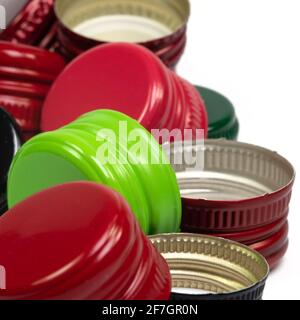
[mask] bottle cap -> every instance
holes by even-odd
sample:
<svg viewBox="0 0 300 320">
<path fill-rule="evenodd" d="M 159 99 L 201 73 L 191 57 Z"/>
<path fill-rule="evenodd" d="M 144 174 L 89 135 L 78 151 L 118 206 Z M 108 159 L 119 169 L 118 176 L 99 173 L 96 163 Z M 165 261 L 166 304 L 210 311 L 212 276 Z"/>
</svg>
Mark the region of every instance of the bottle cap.
<svg viewBox="0 0 300 320">
<path fill-rule="evenodd" d="M 180 187 L 183 204 L 183 212 L 182 231 L 199 233 L 205 229 L 206 232 L 223 233 L 241 232 L 268 225 L 287 216 L 295 175 L 295 171 L 292 165 L 284 158 L 275 152 L 253 145 L 227 140 L 206 140 L 204 144 L 187 142 L 183 144 L 174 144 L 169 147 L 170 159 L 177 176 L 177 180 Z M 203 161 L 198 166 L 194 164 L 199 155 Z M 182 159 L 182 164 L 176 164 L 173 159 Z"/>
<path fill-rule="evenodd" d="M 59 184 L 75 181 L 93 181 L 109 186 L 123 195 L 130 205 L 145 233 L 154 234 L 164 232 L 174 232 L 179 230 L 181 219 L 181 204 L 180 195 L 174 171 L 165 157 L 161 147 L 150 134 L 134 120 L 118 112 L 109 110 L 98 110 L 85 115 L 63 128 L 36 136 L 27 142 L 21 149 L 15 158 L 9 174 L 8 191 L 8 199 L 10 208 L 34 193 Z M 141 143 L 146 149 L 139 149 L 134 134 L 138 134 Z M 116 139 L 110 139 L 111 135 Z"/>
<path fill-rule="evenodd" d="M 38 131 L 40 127 L 40 115 L 43 102 L 56 76 L 61 72 L 65 65 L 64 60 L 58 55 L 39 48 L 23 45 L 0 41 L 0 58 L 1 62 L 0 73 L 1 78 L 0 85 L 0 105 L 12 115 L 19 125 L 23 133 L 29 132 Z"/>
<path fill-rule="evenodd" d="M 16 206 L 4 215 L 0 221 L 0 248 L 9 248 L 9 250 L 0 250 L 0 262 L 7 269 L 6 282 L 6 289 L 0 291 L 0 299 L 43 300 L 89 300 L 146 299 L 153 300 L 168 299 L 170 295 L 170 273 L 166 262 L 151 245 L 140 229 L 137 222 L 127 204 L 119 194 L 112 190 L 98 184 L 87 182 L 75 182 L 54 187 L 34 195 Z"/>
<path fill-rule="evenodd" d="M 269 271 L 269 267 L 265 259 L 260 254 L 245 246 L 225 239 L 199 235 L 189 234 L 164 234 L 150 237 L 150 240 L 167 261 L 171 271 L 172 281 L 172 298 L 175 300 L 261 300 Z M 195 294 L 189 293 L 178 293 L 183 289 L 195 290 Z M 199 294 L 200 289 L 203 292 L 209 292 L 209 294 Z"/>
<path fill-rule="evenodd" d="M 154 0 L 150 2 L 147 0 L 115 0 L 111 1 L 107 0 L 81 0 L 77 1 L 61 0 L 55 0 L 55 11 L 58 21 L 58 38 L 64 53 L 70 58 L 76 56 L 84 51 L 100 44 L 116 42 L 124 42 L 140 44 L 148 48 L 164 61 L 168 65 L 175 62 L 172 59 L 177 52 L 177 62 L 184 49 L 186 41 L 186 30 L 190 12 L 190 5 L 188 0 Z"/>
<path fill-rule="evenodd" d="M 184 133 L 184 129 L 192 129 L 193 134 L 198 129 L 203 129 L 205 135 L 207 131 L 207 116 L 204 103 L 194 87 L 164 66 L 151 52 L 140 46 L 123 43 L 116 43 L 97 47 L 83 54 L 68 65 L 55 82 L 46 98 L 42 113 L 41 126 L 43 132 L 57 129 L 73 121 L 82 114 L 98 109 L 112 109 L 124 113 L 137 120 L 148 130 L 157 129 L 166 129 L 170 131 L 177 129 Z"/>
<path fill-rule="evenodd" d="M 236 140 L 238 135 L 239 127 L 239 123 L 236 116 L 234 107 L 232 103 L 224 96 L 217 92 L 207 88 L 196 86 L 196 88 L 201 95 L 205 103 L 206 109 L 207 111 L 209 124 L 208 125 L 208 138 L 211 139 L 225 138 L 229 140 Z"/>
<path fill-rule="evenodd" d="M 51 29 L 55 22 L 55 16 L 53 8 L 54 0 L 29 0 L 11 21 L 5 30 L 0 33 L 0 40 L 8 41 L 8 42 L 24 44 L 38 46 L 44 41 L 44 38 L 48 37 L 48 33 Z"/>
</svg>

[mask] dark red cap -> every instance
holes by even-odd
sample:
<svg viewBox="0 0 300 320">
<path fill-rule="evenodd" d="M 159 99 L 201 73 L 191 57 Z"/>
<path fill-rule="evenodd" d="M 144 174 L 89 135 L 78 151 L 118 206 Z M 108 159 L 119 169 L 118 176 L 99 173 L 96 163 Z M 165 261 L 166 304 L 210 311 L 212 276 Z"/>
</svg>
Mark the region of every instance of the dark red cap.
<svg viewBox="0 0 300 320">
<path fill-rule="evenodd" d="M 12 114 L 20 126 L 23 132 L 30 132 L 39 130 L 40 122 L 40 115 L 43 102 L 49 90 L 52 83 L 58 74 L 61 72 L 65 65 L 64 61 L 59 55 L 34 47 L 16 44 L 0 41 L 0 58 L 1 62 L 0 71 L 0 105 Z"/>
<path fill-rule="evenodd" d="M 247 245 L 251 245 L 251 244 L 260 242 L 272 236 L 280 231 L 286 224 L 287 219 L 287 215 L 281 219 L 274 222 L 268 225 L 256 228 L 246 231 L 242 231 L 238 232 L 238 231 L 231 233 L 219 233 L 209 232 L 208 234 L 218 237 L 230 239 L 234 241 L 240 242 Z M 203 230 L 203 234 L 207 233 L 207 231 Z"/>
<path fill-rule="evenodd" d="M 6 290 L 0 290 L 0 299 L 81 299 L 85 300 L 116 299 L 169 299 L 171 284 L 170 273 L 167 264 L 151 245 L 146 237 L 142 232 L 134 216 L 121 196 L 114 191 L 98 184 L 86 182 L 77 182 L 55 187 L 34 195 L 13 208 L 4 215 L 0 221 L 0 261 L 7 271 Z"/>
<path fill-rule="evenodd" d="M 251 230 L 242 232 L 228 233 L 224 234 L 216 233 L 208 233 L 214 236 L 228 239 L 240 242 L 249 246 L 263 255 L 267 260 L 271 268 L 274 268 L 280 261 L 286 252 L 288 247 L 288 226 L 287 217 L 285 217 L 269 225 Z M 204 234 L 208 232 L 203 231 Z"/>
<path fill-rule="evenodd" d="M 288 241 L 288 232 L 289 228 L 288 226 L 288 222 L 286 221 L 285 225 L 277 232 L 271 236 L 263 240 L 257 242 L 253 244 L 251 244 L 251 248 L 259 252 L 266 257 L 270 257 L 271 256 L 280 250 Z"/>
<path fill-rule="evenodd" d="M 30 0 L 17 15 L 11 22 L 7 28 L 0 34 L 0 39 L 14 43 L 28 44 L 33 45 L 38 45 L 42 42 L 45 37 L 49 37 L 48 33 L 55 22 L 55 16 L 53 6 L 55 0 Z"/>
<path fill-rule="evenodd" d="M 186 37 L 187 25 L 190 13 L 190 5 L 188 0 L 175 1 L 161 0 L 156 2 L 155 5 L 149 5 L 149 0 L 131 1 L 104 1 L 90 0 L 87 7 L 84 0 L 72 1 L 57 0 L 54 6 L 58 23 L 57 38 L 60 44 L 58 49 L 66 58 L 70 60 L 89 49 L 96 46 L 114 42 L 117 39 L 110 39 L 109 35 L 102 39 L 95 37 L 88 33 L 78 31 L 76 27 L 82 23 L 98 17 L 113 16 L 117 17 L 115 22 L 110 23 L 114 31 L 119 28 L 121 35 L 119 41 L 128 41 L 126 35 L 126 30 L 119 26 L 117 21 L 119 15 L 146 18 L 149 22 L 152 21 L 163 25 L 170 30 L 166 33 L 156 34 L 149 38 L 150 31 L 145 32 L 146 37 L 141 38 L 135 43 L 143 46 L 147 48 L 155 54 L 169 67 L 174 67 L 183 53 L 186 43 Z M 143 34 L 143 30 L 147 29 L 141 20 L 135 29 L 139 30 L 140 25 L 141 34 Z M 103 26 L 95 25 L 92 30 L 102 30 Z"/>
<path fill-rule="evenodd" d="M 267 258 L 268 263 L 271 269 L 275 269 L 280 263 L 282 259 L 285 255 L 288 249 L 289 243 L 288 239 L 287 239 L 284 245 L 275 253 L 268 257 Z"/>
<path fill-rule="evenodd" d="M 61 72 L 65 65 L 65 60 L 57 54 L 38 48 L 26 45 L 15 44 L 3 41 L 0 41 L 0 56 L 1 66 L 17 68 L 24 70 L 34 71 L 47 74 L 48 76 L 52 76 L 51 80 L 54 80 L 58 74 Z"/>
</svg>

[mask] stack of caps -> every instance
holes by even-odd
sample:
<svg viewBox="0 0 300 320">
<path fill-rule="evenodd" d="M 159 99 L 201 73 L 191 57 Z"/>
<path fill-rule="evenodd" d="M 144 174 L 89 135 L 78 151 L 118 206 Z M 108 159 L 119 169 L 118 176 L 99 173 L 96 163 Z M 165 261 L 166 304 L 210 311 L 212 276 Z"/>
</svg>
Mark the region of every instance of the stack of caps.
<svg viewBox="0 0 300 320">
<path fill-rule="evenodd" d="M 288 248 L 288 212 L 295 172 L 290 163 L 279 155 L 259 147 L 230 141 L 208 140 L 204 143 L 189 143 L 189 139 L 214 138 L 237 139 L 239 124 L 232 104 L 227 98 L 210 89 L 193 86 L 170 70 L 175 67 L 185 49 L 187 24 L 190 11 L 189 0 L 24 0 L 24 6 L 0 35 L 0 108 L 0 162 L 0 214 L 11 208 L 0 221 L 0 262 L 8 268 L 8 290 L 0 292 L 0 299 L 166 299 L 170 297 L 170 274 L 166 263 L 142 233 L 140 228 L 147 234 L 161 234 L 151 238 L 153 244 L 168 262 L 171 271 L 174 289 L 195 289 L 216 293 L 212 295 L 187 295 L 173 292 L 174 299 L 261 299 L 269 269 L 266 260 L 274 268 Z M 21 144 L 20 132 L 7 111 L 15 118 L 26 140 L 40 131 L 46 132 L 31 140 L 15 155 Z M 160 143 L 170 142 L 163 147 L 170 156 L 171 167 L 158 143 L 141 125 L 151 132 Z M 127 138 L 141 132 L 141 144 L 138 148 Z M 65 63 L 61 56 L 43 49 L 60 52 L 68 61 L 81 54 L 64 69 Z M 215 237 L 227 238 L 244 244 L 239 244 Z M 182 231 L 197 234 L 177 234 L 181 226 Z M 185 129 L 192 129 L 185 137 Z M 183 145 L 175 141 L 187 140 Z M 73 181 L 91 181 L 97 183 L 77 182 Z M 138 219 L 139 227 L 131 213 Z"/>
<path fill-rule="evenodd" d="M 56 76 L 61 72 L 65 65 L 64 60 L 56 54 L 34 47 L 0 41 L 0 106 L 13 115 L 20 127 L 24 136 L 25 140 L 39 131 L 40 123 L 40 116 L 43 103 L 46 96 Z"/>
<path fill-rule="evenodd" d="M 8 172 L 14 157 L 21 145 L 20 131 L 17 125 L 11 116 L 0 106 L 0 216 L 7 210 L 7 196 L 6 196 Z"/>
<path fill-rule="evenodd" d="M 55 1 L 55 8 L 59 23 L 59 31 L 57 37 L 57 24 L 54 15 L 54 0 L 24 0 L 21 4 L 16 2 L 11 4 L 16 13 L 9 25 L 0 35 L 0 39 L 14 43 L 28 44 L 58 51 L 69 59 L 98 44 L 118 41 L 136 43 L 143 45 L 155 53 L 164 62 L 169 66 L 175 66 L 184 50 L 186 39 L 186 29 L 190 11 L 190 6 L 188 0 L 180 1 L 159 1 L 153 2 L 144 0 L 140 1 L 133 0 L 119 1 L 94 0 L 84 1 Z M 232 104 L 226 98 L 210 89 L 196 87 L 204 98 L 209 119 L 208 138 L 214 138 L 225 137 L 229 139 L 237 139 L 238 125 Z M 30 138 L 35 132 L 26 133 L 26 138 Z M 57 42 L 59 37 L 61 45 Z"/>
<path fill-rule="evenodd" d="M 65 58 L 69 60 L 89 49 L 100 44 L 115 42 L 126 42 L 139 44 L 154 52 L 168 67 L 175 67 L 185 50 L 187 25 L 190 13 L 190 5 L 188 0 L 109 0 L 81 0 L 77 1 L 67 0 L 26 0 L 24 6 L 16 15 L 7 28 L 0 35 L 0 40 L 37 46 L 61 53 Z"/>
<path fill-rule="evenodd" d="M 8 41 L 14 43 L 31 45 L 49 49 L 53 46 L 56 40 L 56 21 L 53 8 L 54 0 L 27 0 L 19 12 L 19 3 L 10 4 L 13 8 L 16 7 L 17 11 L 12 20 L 4 31 L 0 35 L 0 40 Z"/>
<path fill-rule="evenodd" d="M 188 0 L 117 0 L 81 0 L 77 1 L 69 0 L 55 0 L 55 11 L 58 21 L 58 37 L 60 45 L 60 49 L 64 56 L 71 59 L 86 50 L 99 44 L 114 42 L 123 42 L 136 43 L 145 46 L 157 55 L 164 63 L 170 67 L 174 67 L 176 65 L 184 51 L 186 43 L 186 29 L 190 11 L 190 6 Z"/>
<path fill-rule="evenodd" d="M 295 173 L 291 164 L 278 154 L 257 146 L 223 140 L 207 140 L 204 144 L 188 142 L 181 144 L 165 145 L 165 150 L 170 156 L 172 165 L 176 172 L 181 194 L 183 205 L 182 231 L 206 234 L 227 238 L 247 244 L 265 256 L 271 267 L 275 266 L 286 252 L 288 245 L 288 224 L 287 219 Z M 198 160 L 204 158 L 204 163 Z"/>
<path fill-rule="evenodd" d="M 0 290 L 0 299 L 36 300 L 45 299 L 89 300 L 116 299 L 139 300 L 169 300 L 171 285 L 170 272 L 166 262 L 154 248 L 141 230 L 129 207 L 120 195 L 112 190 L 94 183 L 82 182 L 77 182 L 56 187 L 37 194 L 27 199 L 6 213 L 0 220 L 0 260 L 7 270 L 6 279 L 6 290 Z"/>
<path fill-rule="evenodd" d="M 23 146 L 15 158 L 9 174 L 8 197 L 11 209 L 0 222 L 3 233 L 0 246 L 12 248 L 9 256 L 4 252 L 0 257 L 13 271 L 9 289 L 4 292 L 0 298 L 29 299 L 166 299 L 170 296 L 170 269 L 174 288 L 203 289 L 215 294 L 187 296 L 173 293 L 173 299 L 261 299 L 269 268 L 264 258 L 258 253 L 239 244 L 215 238 L 173 234 L 179 229 L 181 218 L 180 195 L 175 175 L 160 146 L 150 134 L 131 118 L 111 110 L 98 110 L 85 115 L 63 128 L 34 137 Z M 129 208 L 117 193 L 99 186 L 104 184 L 121 193 L 127 201 L 144 231 L 151 234 L 170 233 L 150 238 L 152 242 L 167 261 L 163 260 L 140 232 L 134 217 L 128 214 Z M 28 254 L 29 246 L 31 260 L 43 261 L 37 269 L 25 264 L 26 276 L 17 276 L 19 261 Z M 135 139 L 123 140 L 125 134 L 119 124 L 125 124 L 129 138 L 139 130 L 140 144 L 137 148 Z M 79 180 L 95 181 L 97 185 L 83 182 L 64 185 L 63 183 Z M 55 261 L 49 262 L 49 247 L 55 254 Z M 177 237 L 175 242 L 165 242 L 173 237 Z M 144 152 L 142 146 L 148 146 Z M 31 246 L 27 245 L 27 236 Z"/>
</svg>

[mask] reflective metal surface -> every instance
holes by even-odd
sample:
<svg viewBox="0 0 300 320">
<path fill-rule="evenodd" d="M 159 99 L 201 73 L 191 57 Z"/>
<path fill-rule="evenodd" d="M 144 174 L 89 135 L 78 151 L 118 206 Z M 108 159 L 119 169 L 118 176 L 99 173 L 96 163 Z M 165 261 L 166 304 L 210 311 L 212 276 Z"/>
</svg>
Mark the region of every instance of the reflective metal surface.
<svg viewBox="0 0 300 320">
<path fill-rule="evenodd" d="M 55 3 L 55 10 L 58 21 L 58 40 L 60 44 L 56 49 L 64 55 L 66 59 L 71 60 L 86 50 L 104 43 L 121 42 L 137 43 L 146 47 L 157 55 L 167 66 L 171 68 L 175 66 L 179 60 L 185 48 L 187 36 L 186 35 L 187 24 L 190 13 L 190 5 L 188 0 L 114 0 L 110 1 L 104 0 L 79 0 L 75 1 L 63 0 L 57 0 Z"/>
<path fill-rule="evenodd" d="M 197 299 L 201 300 L 212 299 L 216 300 L 223 299 L 244 299 L 257 300 L 261 299 L 265 283 L 269 272 L 269 268 L 265 259 L 258 253 L 243 245 L 224 239 L 206 236 L 191 234 L 166 234 L 149 237 L 154 245 L 167 261 L 171 270 L 173 289 L 173 299 Z M 211 294 L 180 294 L 174 293 L 175 288 L 183 288 L 200 290 L 213 293 Z"/>
<path fill-rule="evenodd" d="M 170 272 L 166 262 L 154 248 L 141 230 L 127 203 L 118 193 L 102 185 L 89 182 L 74 182 L 51 188 L 30 197 L 7 212 L 0 220 L 0 261 L 7 271 L 6 290 L 0 290 L 0 300 L 166 300 L 170 298 L 171 280 Z"/>
<path fill-rule="evenodd" d="M 149 132 L 128 116 L 111 110 L 97 110 L 82 116 L 75 121 L 57 130 L 38 135 L 26 143 L 16 156 L 10 170 L 8 185 L 8 203 L 10 208 L 37 192 L 53 186 L 72 181 L 92 181 L 109 186 L 124 196 L 146 234 L 155 234 L 165 232 L 177 232 L 180 227 L 182 212 L 180 194 L 174 171 L 167 161 L 162 161 L 164 156 L 161 148 Z M 104 140 L 97 139 L 102 128 L 109 130 L 119 137 L 123 134 L 119 126 L 121 122 L 126 124 L 128 134 L 137 130 L 143 133 L 141 142 L 148 147 L 147 155 L 143 152 L 135 152 L 133 148 L 135 142 L 117 138 L 119 142 L 117 145 L 108 141 L 108 150 L 116 149 L 105 159 L 106 155 L 101 155 L 107 136 L 103 134 Z"/>
<path fill-rule="evenodd" d="M 212 231 L 234 231 L 249 230 L 272 223 L 286 216 L 288 212 L 295 174 L 294 168 L 288 161 L 275 152 L 256 146 L 232 141 L 220 140 L 206 140 L 204 146 L 200 144 L 175 145 L 171 145 L 170 157 L 171 163 L 176 172 L 184 206 L 183 231 L 198 232 L 204 229 Z M 196 154 L 200 154 L 203 159 L 203 167 L 196 167 L 192 164 Z M 182 164 L 178 164 L 179 159 Z"/>
<path fill-rule="evenodd" d="M 290 163 L 276 153 L 256 146 L 222 140 L 206 140 L 204 150 L 204 170 L 195 169 L 185 164 L 181 165 L 173 165 L 176 172 L 182 195 L 184 198 L 214 200 L 222 201 L 235 200 L 241 200 L 264 195 L 278 191 L 290 183 L 294 177 L 294 171 Z M 186 163 L 191 163 L 195 152 L 199 151 L 200 146 L 195 146 L 188 150 L 184 150 L 184 159 Z M 179 148 L 172 149 L 174 154 L 183 153 L 183 150 Z"/>
<path fill-rule="evenodd" d="M 44 99 L 48 93 L 54 80 L 63 69 L 65 65 L 65 61 L 57 54 L 36 47 L 5 41 L 0 41 L 0 59 L 1 63 L 0 70 L 0 105 L 14 117 L 24 134 L 39 131 L 40 125 L 40 115 Z"/>
<path fill-rule="evenodd" d="M 55 10 L 56 14 L 64 25 L 72 30 L 81 32 L 86 37 L 90 37 L 100 41 L 120 41 L 128 36 L 124 30 L 130 31 L 130 24 L 135 25 L 134 32 L 140 32 L 138 39 L 133 40 L 133 42 L 145 42 L 161 38 L 169 35 L 175 32 L 186 24 L 188 20 L 190 12 L 189 2 L 186 0 L 163 0 L 99 0 L 87 0 L 83 1 L 65 0 L 57 0 L 55 4 Z M 118 24 L 111 25 L 113 17 L 117 18 Z M 151 34 L 155 36 L 151 39 Z M 140 29 L 136 30 L 137 25 Z M 142 37 L 143 29 L 145 31 Z M 98 19 L 102 17 L 102 21 Z"/>
<path fill-rule="evenodd" d="M 41 125 L 41 131 L 45 132 L 57 129 L 73 121 L 81 115 L 96 109 L 109 108 L 124 113 L 137 120 L 149 131 L 159 129 L 156 139 L 160 142 L 171 139 L 166 131 L 161 129 L 168 129 L 181 140 L 185 129 L 190 129 L 196 136 L 196 131 L 201 128 L 207 133 L 207 117 L 204 103 L 197 91 L 193 86 L 163 65 L 153 53 L 141 46 L 127 43 L 111 43 L 94 48 L 86 52 L 69 64 L 56 80 L 45 101 L 42 112 Z"/>
</svg>

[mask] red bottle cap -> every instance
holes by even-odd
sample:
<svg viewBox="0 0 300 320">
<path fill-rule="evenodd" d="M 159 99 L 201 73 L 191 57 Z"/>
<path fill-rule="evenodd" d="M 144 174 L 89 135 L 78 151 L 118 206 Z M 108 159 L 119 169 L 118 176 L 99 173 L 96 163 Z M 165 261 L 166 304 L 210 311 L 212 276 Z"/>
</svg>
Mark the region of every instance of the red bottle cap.
<svg viewBox="0 0 300 320">
<path fill-rule="evenodd" d="M 0 299 L 124 299 L 168 299 L 170 294 L 170 273 L 166 263 L 142 233 L 136 220 L 122 197 L 114 191 L 97 184 L 85 182 L 76 182 L 49 189 L 33 196 L 16 206 L 4 215 L 0 221 L 0 260 L 7 272 L 6 290 L 0 290 Z"/>
<path fill-rule="evenodd" d="M 113 109 L 124 113 L 139 121 L 147 130 L 156 129 L 204 129 L 207 133 L 207 116 L 204 103 L 195 88 L 165 67 L 155 55 L 143 47 L 131 44 L 117 43 L 97 47 L 80 56 L 67 67 L 56 80 L 46 99 L 42 114 L 41 127 L 42 131 L 51 131 L 69 123 L 84 113 L 97 109 Z"/>
<path fill-rule="evenodd" d="M 151 5 L 148 0 L 131 1 L 126 0 L 120 1 L 98 0 L 90 0 L 88 7 L 85 0 L 74 1 L 62 0 L 57 0 L 54 5 L 56 15 L 58 22 L 58 39 L 60 43 L 60 51 L 70 60 L 85 51 L 93 47 L 107 43 L 122 42 L 126 42 L 139 44 L 149 49 L 155 54 L 168 66 L 173 66 L 178 61 L 184 50 L 186 42 L 186 35 L 187 25 L 190 13 L 190 5 L 188 0 L 174 1 L 164 0 L 156 1 Z"/>
<path fill-rule="evenodd" d="M 285 217 L 266 226 L 264 226 L 257 228 L 251 230 L 231 233 L 209 233 L 205 230 L 201 231 L 201 233 L 211 235 L 218 237 L 229 239 L 235 241 L 248 245 L 262 241 L 272 236 L 278 232 L 283 228 L 286 223 L 287 219 L 287 214 Z"/>
<path fill-rule="evenodd" d="M 54 0 L 30 0 L 17 15 L 11 22 L 7 28 L 0 34 L 0 39 L 14 43 L 28 44 L 33 45 L 39 45 L 47 35 L 55 21 L 55 17 L 53 8 Z"/>
<path fill-rule="evenodd" d="M 274 268 L 279 262 L 282 258 L 286 252 L 288 247 L 288 226 L 287 217 L 286 217 L 269 225 L 248 231 L 232 233 L 221 234 L 209 233 L 208 234 L 214 236 L 228 239 L 240 242 L 249 246 L 263 255 L 267 260 L 271 268 Z M 207 234 L 204 230 L 202 234 Z"/>
<path fill-rule="evenodd" d="M 65 66 L 65 62 L 59 55 L 37 48 L 0 41 L 0 62 L 1 60 L 0 74 L 1 78 L 0 83 L 0 103 L 6 110 L 12 114 L 20 126 L 23 132 L 30 132 L 39 130 L 40 124 L 40 119 L 41 107 L 53 81 Z"/>
<path fill-rule="evenodd" d="M 3 41 L 0 41 L 0 55 L 1 67 L 5 66 L 10 67 L 18 68 L 24 70 L 29 70 L 47 74 L 48 76 L 52 76 L 54 80 L 65 66 L 64 60 L 57 54 L 38 48 L 30 46 L 18 44 L 15 44 Z"/>
<path fill-rule="evenodd" d="M 185 46 L 186 46 L 187 38 L 185 31 L 176 41 L 176 42 L 170 44 L 166 47 L 159 48 L 155 53 L 159 57 L 166 60 L 171 58 L 175 55 L 180 51 L 184 50 Z"/>
<path fill-rule="evenodd" d="M 40 72 L 28 69 L 17 68 L 13 67 L 0 66 L 0 77 L 2 78 L 9 79 L 13 79 L 23 81 L 31 81 L 33 82 L 51 84 L 55 78 L 54 76 L 45 72 Z"/>
<path fill-rule="evenodd" d="M 288 221 L 277 233 L 264 240 L 251 245 L 251 247 L 259 252 L 264 255 L 269 264 L 271 269 L 274 269 L 280 262 L 286 253 L 288 249 L 289 242 L 288 235 Z"/>
<path fill-rule="evenodd" d="M 4 109 L 10 113 L 14 118 L 22 130 L 23 132 L 32 131 L 38 130 L 40 121 L 40 114 L 42 106 L 42 101 L 36 98 L 20 97 L 12 95 L 6 95 L 0 94 L 0 103 Z"/>
<path fill-rule="evenodd" d="M 175 170 L 180 188 L 183 206 L 182 231 L 200 233 L 205 229 L 205 233 L 224 234 L 248 231 L 269 225 L 287 216 L 295 177 L 295 171 L 291 163 L 277 153 L 258 146 L 233 141 L 219 140 L 208 140 L 203 144 L 172 145 L 170 157 L 172 166 Z M 195 154 L 202 156 L 204 160 L 203 167 L 192 166 Z M 183 164 L 176 164 L 174 159 L 182 159 Z"/>
<path fill-rule="evenodd" d="M 277 232 L 271 236 L 263 240 L 253 244 L 251 244 L 251 248 L 259 252 L 266 257 L 267 257 L 271 256 L 279 251 L 288 241 L 288 232 L 289 228 L 288 226 L 288 222 L 286 221 L 285 225 Z"/>
<path fill-rule="evenodd" d="M 278 266 L 285 255 L 288 249 L 289 243 L 289 241 L 287 240 L 283 247 L 277 251 L 277 252 L 272 255 L 268 257 L 267 256 L 267 260 L 271 270 L 275 269 Z"/>
<path fill-rule="evenodd" d="M 10 80 L 1 80 L 0 78 L 0 94 L 4 94 L 16 96 L 22 96 L 26 98 L 33 98 L 42 99 L 46 96 L 49 89 L 49 86 L 42 84 L 18 81 L 18 82 Z"/>
</svg>

